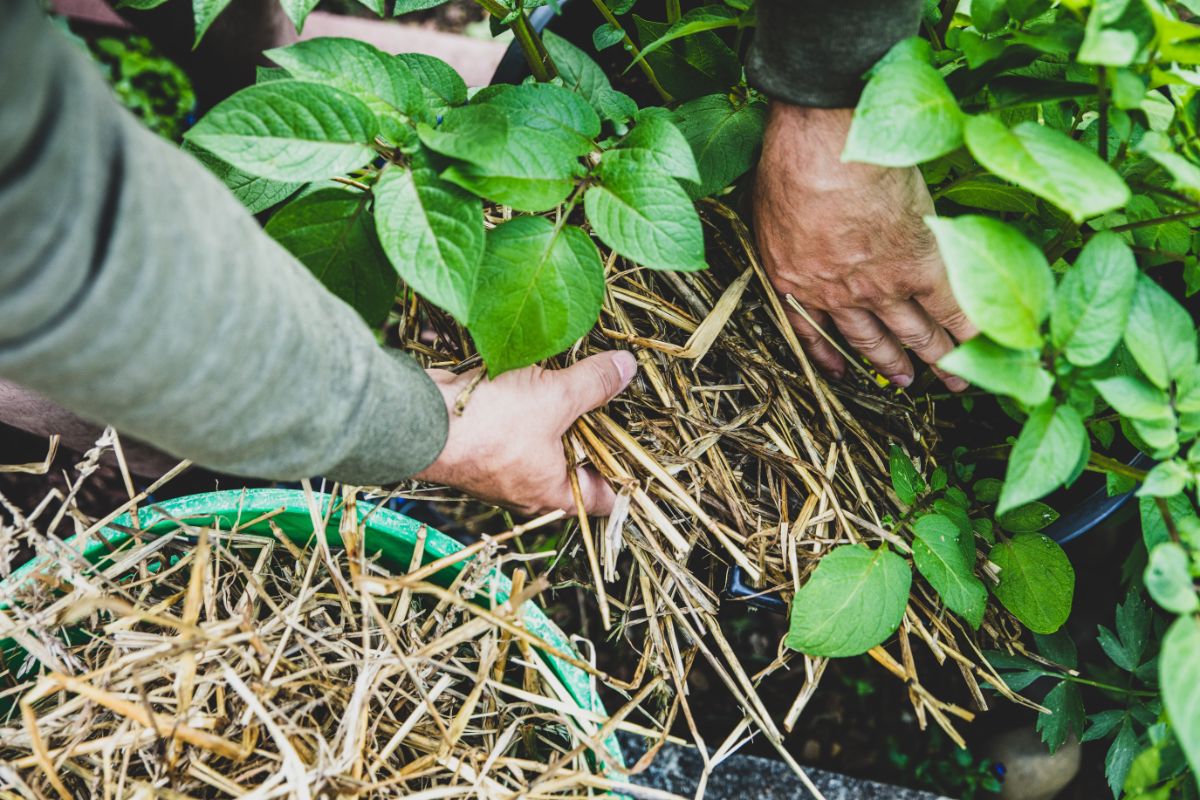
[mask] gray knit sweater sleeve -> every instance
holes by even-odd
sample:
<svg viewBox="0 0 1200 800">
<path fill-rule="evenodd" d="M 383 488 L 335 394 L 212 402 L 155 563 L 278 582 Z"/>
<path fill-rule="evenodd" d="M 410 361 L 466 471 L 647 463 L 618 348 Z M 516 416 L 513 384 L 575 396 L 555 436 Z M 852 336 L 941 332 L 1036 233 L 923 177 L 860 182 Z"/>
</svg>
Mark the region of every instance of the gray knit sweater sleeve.
<svg viewBox="0 0 1200 800">
<path fill-rule="evenodd" d="M 282 480 L 320 474 L 355 484 L 390 483 L 425 468 L 443 446 L 448 418 L 440 392 L 411 359 L 386 353 L 350 307 L 325 290 L 308 271 L 268 237 L 229 192 L 195 160 L 149 132 L 118 106 L 87 58 L 50 26 L 33 0 L 0 0 L 0 228 L 0 375 L 39 392 L 85 418 L 112 425 L 170 453 L 227 472 Z"/>
<path fill-rule="evenodd" d="M 801 106 L 834 108 L 855 106 L 863 84 L 862 76 L 894 43 L 917 33 L 923 0 L 757 0 L 758 23 L 747 64 L 749 81 L 770 96 Z"/>
</svg>

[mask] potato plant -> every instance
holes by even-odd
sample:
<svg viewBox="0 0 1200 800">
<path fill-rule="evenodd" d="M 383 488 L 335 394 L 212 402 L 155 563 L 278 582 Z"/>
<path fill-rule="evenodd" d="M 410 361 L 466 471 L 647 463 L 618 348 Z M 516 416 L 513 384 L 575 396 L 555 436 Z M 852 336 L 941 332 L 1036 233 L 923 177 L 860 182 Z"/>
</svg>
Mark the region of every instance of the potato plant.
<svg viewBox="0 0 1200 800">
<path fill-rule="evenodd" d="M 1200 522 L 1195 509 L 1200 472 L 1200 370 L 1195 323 L 1179 299 L 1200 289 L 1200 33 L 1198 0 L 951 0 L 927 3 L 922 37 L 900 42 L 868 73 L 843 158 L 923 171 L 939 213 L 928 220 L 960 304 L 983 333 L 946 356 L 941 365 L 995 396 L 1020 431 L 1011 441 L 1004 478 L 973 479 L 974 465 L 957 453 L 935 469 L 918 469 L 898 447 L 891 452 L 893 489 L 902 511 L 884 543 L 837 547 L 822 560 L 793 600 L 788 646 L 829 658 L 859 654 L 889 639 L 902 620 L 917 575 L 969 629 L 979 629 L 993 597 L 1034 633 L 1042 661 L 995 653 L 993 660 L 1015 690 L 1053 677 L 1039 729 L 1053 749 L 1073 735 L 1112 739 L 1105 767 L 1115 796 L 1163 797 L 1194 791 L 1200 760 Z M 596 51 L 623 48 L 623 75 L 636 75 L 657 102 L 640 107 L 589 54 L 552 34 L 536 35 L 525 14 L 536 2 L 481 1 L 497 27 L 511 27 L 529 62 L 531 81 L 470 92 L 449 66 L 423 55 L 386 55 L 358 41 L 315 40 L 267 54 L 279 66 L 212 110 L 188 135 L 188 143 L 256 213 L 276 207 L 266 229 L 375 326 L 389 313 L 397 283 L 451 314 L 470 331 L 491 375 L 535 362 L 566 349 L 596 322 L 603 297 L 604 266 L 594 239 L 645 269 L 694 270 L 705 266 L 703 235 L 693 200 L 726 190 L 750 169 L 764 122 L 765 100 L 745 83 L 741 63 L 755 11 L 748 0 L 681 9 L 678 0 L 593 0 L 606 21 L 592 35 Z M 1111 495 L 1137 491 L 1146 564 L 1099 641 L 1112 663 L 1107 681 L 1082 677 L 1064 625 L 1071 611 L 1076 576 L 1063 550 L 1040 531 L 1056 516 L 1043 499 L 1087 471 L 1104 473 Z M 1158 462 L 1147 471 L 1109 455 L 1122 440 Z M 1094 687 L 1119 706 L 1085 714 L 1080 686 Z M 196 3 L 198 37 L 229 0 Z M 281 0 L 299 26 L 312 0 Z M 437 0 L 399 0 L 397 13 L 437 5 Z M 484 207 L 505 209 L 485 225 Z"/>
</svg>

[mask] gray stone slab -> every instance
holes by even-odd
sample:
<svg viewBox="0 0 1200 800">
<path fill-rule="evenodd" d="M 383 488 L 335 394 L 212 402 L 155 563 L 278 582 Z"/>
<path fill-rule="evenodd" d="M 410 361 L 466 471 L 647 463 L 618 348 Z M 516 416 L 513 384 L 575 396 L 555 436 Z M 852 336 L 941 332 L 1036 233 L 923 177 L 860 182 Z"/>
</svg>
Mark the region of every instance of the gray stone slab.
<svg viewBox="0 0 1200 800">
<path fill-rule="evenodd" d="M 740 754 L 728 758 L 712 773 L 704 796 L 706 800 L 813 800 L 813 796 L 802 784 L 797 776 L 780 760 Z M 666 744 L 649 768 L 633 779 L 633 783 L 686 796 L 694 796 L 704 764 L 695 749 Z M 872 782 L 808 767 L 805 772 L 827 800 L 948 800 L 932 793 Z M 645 750 L 635 737 L 623 738 L 622 743 L 628 763 L 633 763 Z"/>
</svg>

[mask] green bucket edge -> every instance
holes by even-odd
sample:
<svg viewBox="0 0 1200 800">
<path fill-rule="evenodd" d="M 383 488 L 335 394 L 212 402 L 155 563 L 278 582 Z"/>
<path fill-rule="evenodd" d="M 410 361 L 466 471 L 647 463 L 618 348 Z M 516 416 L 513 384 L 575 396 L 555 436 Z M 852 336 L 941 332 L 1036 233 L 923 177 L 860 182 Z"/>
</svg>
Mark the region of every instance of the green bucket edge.
<svg viewBox="0 0 1200 800">
<path fill-rule="evenodd" d="M 182 526 L 233 528 L 267 515 L 292 542 L 305 547 L 312 541 L 314 526 L 306 493 L 301 490 L 275 489 L 242 489 L 190 495 L 160 502 L 139 510 L 137 528 L 141 534 L 165 534 Z M 359 524 L 365 521 L 364 546 L 369 557 L 379 555 L 379 563 L 397 575 L 408 571 L 419 531 L 424 528 L 426 536 L 422 556 L 422 565 L 463 550 L 465 546 L 430 526 L 381 506 L 359 500 L 354 504 Z M 607 712 L 586 671 L 538 649 L 538 655 L 561 682 L 578 707 L 605 716 Z M 63 542 L 93 564 L 133 537 L 133 518 L 125 513 L 95 535 L 70 537 Z M 580 655 L 567 637 L 535 603 L 522 604 L 523 627 L 559 650 Z M 326 539 L 333 546 L 343 545 L 338 529 L 343 508 L 328 513 L 335 497 L 322 493 L 313 493 L 323 518 L 328 516 Z M 8 606 L 3 599 L 45 561 L 39 557 L 17 568 L 0 585 L 0 610 Z M 487 583 L 499 603 L 505 602 L 511 594 L 511 579 L 494 569 Z M 469 562 L 470 558 L 441 570 L 432 577 L 436 583 L 448 585 Z M 602 743 L 610 758 L 622 767 L 626 765 L 615 735 L 608 735 Z M 240 532 L 274 537 L 267 520 L 239 528 Z M 0 655 L 17 646 L 9 638 L 0 640 Z M 620 773 L 608 777 L 624 781 Z"/>
</svg>

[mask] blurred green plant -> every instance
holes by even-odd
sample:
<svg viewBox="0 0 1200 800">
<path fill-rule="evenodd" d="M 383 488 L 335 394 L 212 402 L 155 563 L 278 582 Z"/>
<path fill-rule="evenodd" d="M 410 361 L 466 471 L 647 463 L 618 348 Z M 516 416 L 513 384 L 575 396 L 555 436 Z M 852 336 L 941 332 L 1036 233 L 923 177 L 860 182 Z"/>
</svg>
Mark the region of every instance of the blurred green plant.
<svg viewBox="0 0 1200 800">
<path fill-rule="evenodd" d="M 165 138 L 178 142 L 187 128 L 195 106 L 195 96 L 189 79 L 180 67 L 156 50 L 151 42 L 142 35 L 129 34 L 119 36 L 81 37 L 124 106 L 137 116 L 153 131 Z"/>
</svg>

